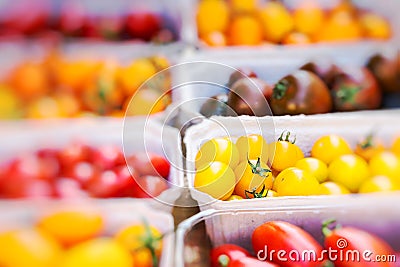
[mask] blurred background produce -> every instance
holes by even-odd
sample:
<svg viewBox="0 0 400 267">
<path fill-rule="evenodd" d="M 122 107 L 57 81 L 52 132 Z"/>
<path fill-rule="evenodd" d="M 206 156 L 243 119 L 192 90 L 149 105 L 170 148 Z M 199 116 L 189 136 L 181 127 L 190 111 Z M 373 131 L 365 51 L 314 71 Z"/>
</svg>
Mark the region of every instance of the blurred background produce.
<svg viewBox="0 0 400 267">
<path fill-rule="evenodd" d="M 337 1 L 315 1 L 311 0 L 290 2 L 288 1 L 227 0 L 199 0 L 197 8 L 196 17 L 198 35 L 202 43 L 213 47 L 232 46 L 251 46 L 264 44 L 303 45 L 314 43 L 339 42 L 351 42 L 363 40 L 389 40 L 392 35 L 392 29 L 389 20 L 372 9 L 359 8 L 350 1 L 345 0 Z"/>
</svg>

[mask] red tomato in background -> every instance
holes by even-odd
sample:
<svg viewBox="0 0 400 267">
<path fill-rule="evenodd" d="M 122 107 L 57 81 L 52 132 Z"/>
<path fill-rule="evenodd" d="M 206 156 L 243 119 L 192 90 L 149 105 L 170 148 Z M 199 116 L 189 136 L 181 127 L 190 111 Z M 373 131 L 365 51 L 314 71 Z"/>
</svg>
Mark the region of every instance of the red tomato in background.
<svg viewBox="0 0 400 267">
<path fill-rule="evenodd" d="M 24 179 L 37 179 L 41 180 L 50 181 L 54 180 L 58 174 L 60 168 L 58 162 L 55 158 L 47 157 L 49 158 L 40 158 L 33 154 L 27 154 L 19 157 L 13 160 L 9 166 L 9 174 L 13 177 L 19 176 L 20 177 L 24 177 Z"/>
<path fill-rule="evenodd" d="M 143 11 L 143 12 L 132 13 L 127 16 L 126 24 L 128 32 L 133 36 L 131 37 L 142 39 L 146 41 L 150 41 L 152 37 L 156 35 L 157 32 L 161 30 L 162 24 L 162 18 L 157 14 L 152 13 Z"/>
<path fill-rule="evenodd" d="M 56 27 L 63 33 L 67 35 L 74 36 L 78 36 L 82 33 L 83 25 L 84 27 L 85 18 L 87 15 L 82 4 L 77 1 L 63 1 L 60 13 L 59 20 Z"/>
<path fill-rule="evenodd" d="M 143 152 L 139 152 L 134 155 L 127 158 L 127 164 L 135 168 L 140 175 L 145 176 L 143 175 L 161 176 L 167 178 L 169 174 L 170 170 L 170 163 L 162 156 L 153 153 L 147 152 L 149 153 Z"/>
<path fill-rule="evenodd" d="M 378 237 L 363 230 L 351 227 L 341 227 L 331 230 L 323 227 L 323 232 L 325 235 L 325 248 L 339 251 L 338 254 L 343 250 L 343 255 L 355 250 L 359 251 L 360 256 L 359 260 L 346 259 L 342 260 L 339 259 L 334 262 L 335 266 L 340 267 L 377 266 L 375 267 L 382 266 L 394 266 L 394 263 L 390 262 L 379 262 L 375 261 L 375 256 L 380 255 L 393 255 L 394 253 L 393 249 L 385 241 Z M 371 255 L 364 255 L 372 260 L 370 261 L 366 260 L 363 256 L 364 251 L 370 251 Z"/>
<path fill-rule="evenodd" d="M 89 146 L 79 142 L 76 142 L 71 144 L 60 150 L 59 155 L 59 159 L 62 166 L 63 167 L 67 168 L 79 162 L 86 161 L 90 160 L 91 150 L 92 150 Z"/>
<path fill-rule="evenodd" d="M 76 181 L 83 187 L 85 188 L 88 182 L 94 180 L 100 175 L 101 171 L 98 167 L 89 162 L 88 162 L 82 161 L 84 162 L 79 162 L 75 164 L 63 173 L 68 177 L 70 177 Z"/>
<path fill-rule="evenodd" d="M 55 197 L 60 198 L 79 198 L 88 197 L 88 193 L 82 189 L 81 184 L 77 181 L 72 178 L 68 178 L 67 177 L 63 178 L 59 178 L 54 184 L 54 191 Z"/>
<path fill-rule="evenodd" d="M 282 266 L 289 266 L 293 267 L 302 266 L 302 267 L 309 266 L 319 266 L 322 264 L 316 260 L 307 261 L 301 261 L 301 256 L 304 251 L 314 251 L 316 254 L 316 259 L 321 255 L 322 249 L 321 245 L 308 233 L 299 227 L 290 223 L 282 221 L 270 221 L 261 225 L 255 229 L 252 235 L 252 242 L 253 248 L 258 258 L 265 258 L 274 262 Z M 296 251 L 300 256 L 299 261 L 290 259 L 289 255 L 291 251 Z M 280 258 L 288 259 L 286 260 L 288 261 L 280 260 L 277 251 L 285 251 L 285 255 L 281 255 Z M 276 251 L 272 255 L 272 259 L 269 258 L 272 250 Z"/>
<path fill-rule="evenodd" d="M 234 260 L 249 256 L 251 255 L 248 251 L 241 247 L 233 244 L 225 244 L 220 246 L 219 246 L 211 250 L 210 255 L 211 267 L 221 267 L 230 266 L 230 263 Z"/>
<path fill-rule="evenodd" d="M 91 162 L 95 165 L 103 169 L 110 169 L 118 165 L 124 164 L 125 162 L 124 156 L 122 150 L 119 146 L 113 145 L 109 145 L 105 146 L 101 146 L 92 150 Z"/>
<path fill-rule="evenodd" d="M 168 182 L 164 179 L 162 177 L 156 176 L 152 176 L 146 175 L 148 176 L 141 176 L 134 180 L 133 184 L 137 183 L 135 187 L 134 184 L 130 189 L 124 192 L 126 196 L 138 198 L 150 198 L 155 197 L 159 195 L 168 188 Z"/>
</svg>

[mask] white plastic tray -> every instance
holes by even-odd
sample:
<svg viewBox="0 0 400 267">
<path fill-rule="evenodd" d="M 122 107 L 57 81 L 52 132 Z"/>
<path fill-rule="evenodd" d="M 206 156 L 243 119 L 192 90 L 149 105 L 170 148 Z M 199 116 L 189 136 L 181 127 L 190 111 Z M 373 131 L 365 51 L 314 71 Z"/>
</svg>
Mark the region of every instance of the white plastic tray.
<svg viewBox="0 0 400 267">
<path fill-rule="evenodd" d="M 169 180 L 172 187 L 177 186 L 179 187 L 184 185 L 180 140 L 180 135 L 178 130 L 169 126 L 161 124 L 157 120 L 149 118 L 148 120 L 144 117 L 132 117 L 125 120 L 113 118 L 91 118 L 71 119 L 37 120 L 5 121 L 0 122 L 0 138 L 1 142 L 0 157 L 0 163 L 26 151 L 33 151 L 40 148 L 59 148 L 64 146 L 75 140 L 83 141 L 90 145 L 97 145 L 112 144 L 119 145 L 124 151 L 126 155 L 131 155 L 136 152 L 141 151 L 147 151 L 157 153 L 167 158 L 171 164 Z"/>
<path fill-rule="evenodd" d="M 354 195 L 345 199 L 335 197 L 329 202 L 324 201 L 305 204 L 301 206 L 283 207 L 275 207 L 265 206 L 261 208 L 254 208 L 252 203 L 242 203 L 242 208 L 228 208 L 224 210 L 206 210 L 188 219 L 180 224 L 176 233 L 175 266 L 180 267 L 186 266 L 193 260 L 201 257 L 207 263 L 209 258 L 208 248 L 228 243 L 236 244 L 252 251 L 251 236 L 255 228 L 266 222 L 276 220 L 283 220 L 299 226 L 308 232 L 321 243 L 323 239 L 321 231 L 321 225 L 324 220 L 335 218 L 342 226 L 351 226 L 363 229 L 382 238 L 390 244 L 396 252 L 400 250 L 400 209 L 393 209 L 393 203 L 400 202 L 400 194 L 380 195 Z M 197 244 L 198 247 L 194 246 L 195 241 L 188 242 L 188 234 L 194 229 L 198 232 L 201 224 L 205 222 L 206 232 L 210 239 L 210 244 Z M 199 266 L 209 266 L 207 265 L 195 265 Z M 189 251 L 193 253 L 188 255 Z"/>
<path fill-rule="evenodd" d="M 354 148 L 357 143 L 368 134 L 372 132 L 388 146 L 396 135 L 400 134 L 400 109 L 395 110 L 354 112 L 316 115 L 305 116 L 305 115 L 294 116 L 264 117 L 259 118 L 247 116 L 234 117 L 220 117 L 214 116 L 209 119 L 205 119 L 199 124 L 193 126 L 187 130 L 184 139 L 187 153 L 186 162 L 188 184 L 191 189 L 192 196 L 199 202 L 201 211 L 210 208 L 223 209 L 247 207 L 255 207 L 300 205 L 310 203 L 315 203 L 323 199 L 330 198 L 326 196 L 291 197 L 282 197 L 258 199 L 231 201 L 222 201 L 214 199 L 212 197 L 193 188 L 193 184 L 195 173 L 194 161 L 201 144 L 215 137 L 221 137 L 229 135 L 234 141 L 240 136 L 252 133 L 262 134 L 268 143 L 275 141 L 284 130 L 289 131 L 296 136 L 296 143 L 307 157 L 310 154 L 311 148 L 314 142 L 320 137 L 327 134 L 336 134 L 342 136 Z M 343 198 L 348 198 L 348 196 L 343 196 Z"/>
</svg>

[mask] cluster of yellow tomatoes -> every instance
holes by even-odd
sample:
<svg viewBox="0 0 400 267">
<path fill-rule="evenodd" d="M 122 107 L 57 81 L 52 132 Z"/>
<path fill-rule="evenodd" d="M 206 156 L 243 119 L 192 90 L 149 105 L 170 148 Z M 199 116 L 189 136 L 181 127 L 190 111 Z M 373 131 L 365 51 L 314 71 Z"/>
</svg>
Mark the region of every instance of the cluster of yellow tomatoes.
<svg viewBox="0 0 400 267">
<path fill-rule="evenodd" d="M 90 266 L 107 267 L 111 266 L 128 267 L 136 266 L 149 267 L 158 266 L 158 262 L 161 255 L 162 245 L 162 234 L 155 228 L 145 223 L 126 226 L 113 235 L 104 234 L 105 230 L 104 219 L 101 214 L 94 212 L 71 210 L 61 210 L 39 218 L 34 227 L 11 230 L 0 230 L 0 266 L 7 267 L 50 267 L 54 266 L 71 267 L 83 267 Z"/>
<path fill-rule="evenodd" d="M 346 0 L 341 1 L 330 10 L 326 10 L 316 1 L 302 1 L 292 10 L 288 9 L 281 1 L 265 1 L 261 4 L 256 0 L 200 0 L 197 11 L 197 20 L 198 32 L 200 39 L 210 46 L 239 45 L 258 45 L 262 43 L 301 44 L 306 44 L 314 42 L 341 41 L 352 41 L 364 38 L 381 39 L 388 39 L 391 35 L 391 27 L 386 19 L 372 11 L 360 10 Z"/>
<path fill-rule="evenodd" d="M 352 150 L 346 140 L 336 135 L 326 135 L 316 140 L 312 147 L 309 157 L 305 157 L 303 152 L 295 143 L 295 138 L 290 138 L 290 132 L 283 132 L 277 141 L 268 144 L 261 135 L 253 134 L 239 137 L 235 143 L 228 137 L 215 138 L 205 142 L 200 148 L 195 159 L 196 174 L 194 180 L 194 187 L 201 191 L 206 193 L 217 199 L 224 200 L 281 196 L 314 195 L 324 195 L 391 191 L 400 190 L 400 137 L 396 139 L 390 148 L 386 148 L 377 140 L 372 135 L 368 136 Z"/>
<path fill-rule="evenodd" d="M 170 66 L 166 58 L 159 56 L 137 59 L 125 66 L 111 59 L 103 60 L 94 60 L 82 59 L 76 60 L 67 58 L 58 52 L 51 52 L 40 61 L 28 60 L 20 63 L 13 68 L 0 79 L 0 119 L 36 118 L 78 117 L 92 115 L 123 116 L 134 94 L 135 98 L 134 109 L 128 111 L 134 115 L 144 115 L 161 111 L 168 105 L 170 101 L 157 101 L 162 94 L 170 88 L 167 76 L 152 84 L 153 90 L 137 90 L 144 82 L 158 72 Z"/>
</svg>

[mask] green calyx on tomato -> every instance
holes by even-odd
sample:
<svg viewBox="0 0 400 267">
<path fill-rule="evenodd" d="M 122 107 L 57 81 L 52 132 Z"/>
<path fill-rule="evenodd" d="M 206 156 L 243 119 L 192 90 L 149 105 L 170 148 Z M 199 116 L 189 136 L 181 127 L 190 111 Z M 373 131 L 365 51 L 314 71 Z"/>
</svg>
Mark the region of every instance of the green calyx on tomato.
<svg viewBox="0 0 400 267">
<path fill-rule="evenodd" d="M 143 223 L 145 230 L 145 232 L 141 240 L 143 244 L 142 248 L 138 248 L 138 250 L 145 248 L 149 249 L 152 259 L 152 265 L 153 267 L 157 267 L 158 265 L 158 259 L 156 253 L 156 249 L 155 249 L 164 236 L 164 234 L 158 237 L 154 236 L 152 232 L 149 224 L 147 220 L 143 219 Z"/>
<path fill-rule="evenodd" d="M 283 79 L 276 84 L 273 90 L 273 97 L 279 100 L 283 98 L 285 96 L 286 92 L 288 89 L 288 87 L 290 84 L 287 80 Z"/>
<path fill-rule="evenodd" d="M 355 99 L 357 94 L 362 88 L 361 86 L 353 85 L 349 85 L 343 84 L 336 93 L 337 97 L 344 103 L 346 102 L 355 103 L 356 99 Z"/>
<path fill-rule="evenodd" d="M 367 135 L 364 141 L 360 143 L 360 147 L 363 149 L 366 149 L 370 147 L 373 147 L 373 143 L 374 135 L 371 133 Z"/>
<path fill-rule="evenodd" d="M 218 262 L 221 267 L 228 267 L 230 262 L 230 260 L 228 256 L 224 254 L 220 255 L 218 258 Z"/>
<path fill-rule="evenodd" d="M 245 195 L 247 199 L 251 199 L 252 198 L 248 195 L 252 195 L 254 199 L 255 198 L 264 198 L 268 196 L 269 189 L 265 190 L 266 188 L 264 184 L 260 192 L 257 193 L 256 190 L 256 188 L 251 191 L 247 190 L 245 190 Z M 265 194 L 264 193 L 265 191 Z"/>
<path fill-rule="evenodd" d="M 262 168 L 261 166 L 261 162 L 259 157 L 255 165 L 248 159 L 248 164 L 250 165 L 252 173 L 260 175 L 262 177 L 267 177 L 269 172 L 271 172 L 272 171 L 266 168 Z"/>
<path fill-rule="evenodd" d="M 332 229 L 331 229 L 335 223 L 334 229 L 338 229 L 342 227 L 341 226 L 340 224 L 336 224 L 336 219 L 328 219 L 324 221 L 323 220 L 322 227 L 322 232 L 325 237 L 330 236 L 332 233 Z"/>
<path fill-rule="evenodd" d="M 288 131 L 286 134 L 285 138 L 283 138 L 283 136 L 285 132 L 286 131 L 283 131 L 278 139 L 278 141 L 285 141 L 290 143 L 295 144 L 296 140 L 296 135 L 292 141 L 290 141 L 290 134 L 292 134 Z"/>
</svg>

